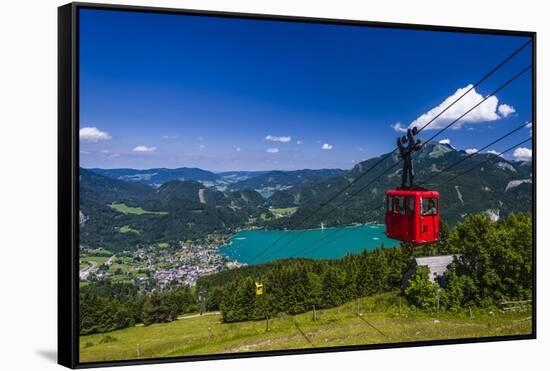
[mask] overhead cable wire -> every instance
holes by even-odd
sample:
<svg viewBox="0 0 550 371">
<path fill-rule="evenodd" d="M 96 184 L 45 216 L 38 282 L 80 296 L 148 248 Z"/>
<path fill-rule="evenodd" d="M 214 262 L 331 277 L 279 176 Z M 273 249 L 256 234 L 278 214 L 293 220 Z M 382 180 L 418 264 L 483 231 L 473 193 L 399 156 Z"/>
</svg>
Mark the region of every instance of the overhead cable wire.
<svg viewBox="0 0 550 371">
<path fill-rule="evenodd" d="M 442 128 L 435 134 L 426 141 L 423 141 L 417 149 L 422 149 L 425 145 L 451 127 L 483 103 L 506 87 L 530 69 L 532 68 L 532 65 L 528 65 L 519 72 L 498 87 L 473 106 L 458 117 Z M 354 193 L 350 194 L 344 201 L 337 205 L 332 207 L 329 211 L 329 213 L 337 209 L 364 190 L 387 173 L 399 165 L 402 160 L 402 158 L 398 160 L 398 161 L 381 173 L 371 181 Z M 324 239 L 329 237 L 334 234 L 339 232 L 342 229 L 336 229 L 334 232 L 309 245 L 305 248 L 298 251 L 295 255 L 302 253 L 312 245 L 319 243 Z M 281 248 L 286 246 L 300 236 L 300 232 L 295 232 L 296 234 L 291 240 L 286 242 Z M 268 256 L 270 257 L 275 253 L 273 253 Z M 389 155 L 393 154 L 394 150 Z M 384 159 L 388 157 L 385 155 Z M 521 127 L 527 126 L 526 124 Z M 261 257 L 261 254 L 257 255 Z M 283 236 L 286 236 L 288 233 Z"/>
<path fill-rule="evenodd" d="M 532 122 L 530 121 L 525 122 L 525 123 L 496 139 L 479 149 L 467 154 L 468 155 L 455 162 L 449 165 L 440 171 L 424 181 L 418 182 L 418 184 L 431 184 L 430 181 L 437 177 L 441 175 L 445 172 L 457 166 L 463 162 L 479 154 L 484 150 L 493 145 L 499 142 L 520 130 L 521 129 L 527 127 Z"/>
<path fill-rule="evenodd" d="M 532 40 L 529 40 L 511 54 L 483 76 L 464 93 L 452 102 L 424 125 L 420 128 L 419 132 L 432 123 L 457 103 L 472 90 L 488 78 L 514 57 L 530 44 Z M 314 210 L 302 219 L 296 226 L 297 227 L 304 225 L 305 221 L 311 217 L 317 215 L 318 211 L 340 196 L 344 192 L 351 188 L 351 186 L 364 177 L 393 154 L 397 150 L 395 149 L 378 160 L 375 164 L 355 178 L 339 191 L 328 199 L 327 201 L 323 202 Z M 292 232 L 289 230 L 275 240 L 253 257 L 252 261 L 254 261 Z M 438 135 L 451 125 L 448 125 L 447 127 L 435 134 Z M 484 98 L 478 105 L 486 100 L 488 98 Z M 518 76 L 517 76 L 512 79 L 512 81 Z M 523 73 L 523 70 L 519 75 Z"/>
</svg>

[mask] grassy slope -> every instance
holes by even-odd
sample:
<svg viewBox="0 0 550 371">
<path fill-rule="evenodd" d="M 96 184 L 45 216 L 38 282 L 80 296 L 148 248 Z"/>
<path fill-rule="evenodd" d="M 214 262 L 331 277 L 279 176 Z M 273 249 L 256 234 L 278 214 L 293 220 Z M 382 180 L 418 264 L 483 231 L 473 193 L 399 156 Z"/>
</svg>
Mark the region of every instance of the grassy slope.
<svg viewBox="0 0 550 371">
<path fill-rule="evenodd" d="M 86 262 L 92 261 L 96 262 L 98 266 L 106 262 L 109 258 L 108 256 L 96 256 L 92 255 L 88 256 L 87 255 L 84 255 L 79 258 L 83 261 L 88 261 Z"/>
<path fill-rule="evenodd" d="M 473 319 L 465 314 L 454 314 L 446 312 L 430 314 L 403 308 L 401 315 L 395 296 L 387 294 L 382 296 L 363 298 L 359 305 L 363 320 L 356 315 L 357 302 L 348 303 L 338 308 L 317 311 L 318 320 L 313 322 L 311 312 L 295 316 L 282 316 L 270 321 L 270 330 L 266 332 L 265 321 L 247 322 L 225 324 L 221 323 L 219 314 L 183 319 L 170 323 L 134 327 L 103 334 L 81 336 L 80 341 L 82 362 L 136 359 L 136 345 L 140 344 L 141 358 L 178 356 L 221 353 L 304 348 L 445 339 L 524 334 L 531 334 L 531 320 L 523 320 L 531 314 L 525 313 L 502 313 L 474 312 Z M 101 343 L 106 334 L 114 337 L 116 341 Z M 295 326 L 295 321 L 310 340 L 308 342 Z"/>
<path fill-rule="evenodd" d="M 119 230 L 119 232 L 124 233 L 130 233 L 128 232 L 134 233 L 139 235 L 141 232 L 139 230 L 131 228 L 129 225 L 124 225 L 126 226 L 122 226 Z"/>
<path fill-rule="evenodd" d="M 287 208 L 270 208 L 269 210 L 277 217 L 282 217 L 289 216 L 293 214 L 297 211 L 298 207 L 289 207 Z"/>
<path fill-rule="evenodd" d="M 163 212 L 147 211 L 140 207 L 130 207 L 123 203 L 114 203 L 107 206 L 111 207 L 113 210 L 126 214 L 133 214 L 138 215 L 149 214 L 166 215 L 169 213 L 167 212 Z"/>
</svg>

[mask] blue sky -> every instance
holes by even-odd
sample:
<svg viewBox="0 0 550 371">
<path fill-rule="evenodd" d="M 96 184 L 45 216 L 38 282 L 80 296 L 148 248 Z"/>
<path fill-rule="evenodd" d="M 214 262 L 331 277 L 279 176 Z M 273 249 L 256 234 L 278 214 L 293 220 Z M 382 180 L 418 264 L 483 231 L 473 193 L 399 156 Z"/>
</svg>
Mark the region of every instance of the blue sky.
<svg viewBox="0 0 550 371">
<path fill-rule="evenodd" d="M 80 108 L 81 166 L 106 168 L 199 167 L 213 171 L 321 168 L 351 168 L 355 163 L 392 150 L 399 131 L 414 122 L 423 123 L 440 110 L 446 100 L 476 81 L 528 39 L 519 37 L 329 25 L 99 10 L 80 10 Z M 449 140 L 451 145 L 460 149 L 479 148 L 531 118 L 531 74 L 527 73 L 481 106 L 456 128 L 443 133 L 437 140 Z M 448 115 L 420 134 L 429 138 L 436 129 L 464 111 L 531 62 L 531 47 L 528 47 L 469 95 Z M 528 128 L 491 148 L 498 151 L 529 137 Z M 529 144 L 515 156 L 529 156 Z"/>
</svg>

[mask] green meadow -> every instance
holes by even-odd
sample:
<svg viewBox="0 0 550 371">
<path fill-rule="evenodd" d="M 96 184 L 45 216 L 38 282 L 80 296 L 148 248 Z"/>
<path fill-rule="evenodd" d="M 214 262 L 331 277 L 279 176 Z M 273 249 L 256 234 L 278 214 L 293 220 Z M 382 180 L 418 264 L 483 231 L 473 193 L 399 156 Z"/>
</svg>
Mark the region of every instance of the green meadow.
<svg viewBox="0 0 550 371">
<path fill-rule="evenodd" d="M 146 214 L 167 215 L 168 213 L 169 212 L 159 211 L 147 211 L 140 207 L 131 207 L 123 203 L 113 203 L 109 205 L 113 210 L 126 214 L 130 214 L 141 215 Z"/>
<path fill-rule="evenodd" d="M 91 255 L 81 254 L 80 261 L 81 259 L 81 263 L 90 262 L 95 262 L 97 265 L 98 266 L 106 262 L 109 258 L 109 256 L 97 256 Z"/>
<path fill-rule="evenodd" d="M 289 207 L 285 208 L 271 208 L 269 209 L 272 214 L 277 217 L 281 217 L 290 216 L 296 212 L 298 208 L 299 207 Z"/>
<path fill-rule="evenodd" d="M 530 312 L 503 313 L 496 308 L 460 313 L 445 312 L 429 313 L 399 305 L 399 299 L 395 293 L 363 298 L 335 308 L 316 311 L 317 320 L 313 321 L 313 313 L 309 312 L 294 316 L 283 315 L 269 320 L 268 329 L 265 321 L 252 321 L 232 323 L 221 323 L 221 314 L 212 312 L 204 315 L 186 315 L 173 322 L 145 326 L 141 325 L 111 332 L 80 337 L 80 362 L 86 362 L 136 359 L 138 346 L 141 358 L 183 356 L 258 351 L 404 342 L 528 334 L 532 332 Z"/>
<path fill-rule="evenodd" d="M 122 226 L 119 230 L 119 232 L 124 233 L 134 233 L 139 235 L 140 233 L 140 231 L 136 229 L 131 228 L 129 225 L 124 225 L 126 226 Z"/>
</svg>

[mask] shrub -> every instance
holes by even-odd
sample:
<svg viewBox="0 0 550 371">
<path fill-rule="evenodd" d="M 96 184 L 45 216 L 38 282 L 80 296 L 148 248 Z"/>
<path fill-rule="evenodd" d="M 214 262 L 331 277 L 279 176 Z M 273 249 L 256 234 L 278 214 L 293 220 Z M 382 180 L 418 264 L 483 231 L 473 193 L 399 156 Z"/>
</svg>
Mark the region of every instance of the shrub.
<svg viewBox="0 0 550 371">
<path fill-rule="evenodd" d="M 102 337 L 99 343 L 103 344 L 104 343 L 109 343 L 117 341 L 117 338 L 114 337 L 110 335 L 105 335 L 107 336 Z"/>
<path fill-rule="evenodd" d="M 431 310 L 436 308 L 437 304 L 438 290 L 440 289 L 438 284 L 432 283 L 429 279 L 429 270 L 427 267 L 419 266 L 409 280 L 407 288 L 405 290 L 405 296 L 409 302 L 423 309 Z"/>
</svg>

